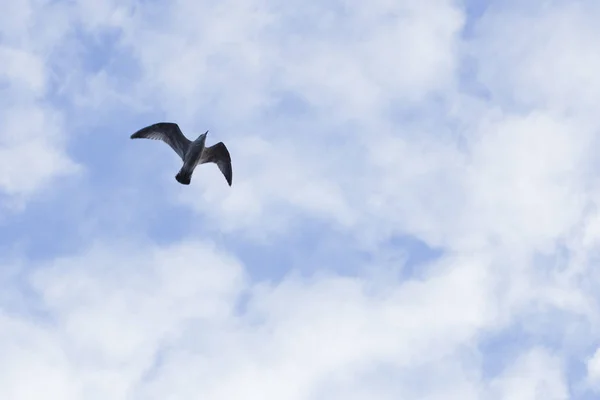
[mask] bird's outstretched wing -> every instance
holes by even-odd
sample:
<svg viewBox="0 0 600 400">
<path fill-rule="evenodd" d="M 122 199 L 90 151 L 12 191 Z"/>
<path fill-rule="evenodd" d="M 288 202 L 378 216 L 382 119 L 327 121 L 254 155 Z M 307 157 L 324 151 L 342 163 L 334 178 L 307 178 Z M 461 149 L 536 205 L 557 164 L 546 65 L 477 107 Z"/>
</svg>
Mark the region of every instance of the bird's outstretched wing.
<svg viewBox="0 0 600 400">
<path fill-rule="evenodd" d="M 205 148 L 199 161 L 199 164 L 207 163 L 211 162 L 216 163 L 218 167 L 222 173 L 225 177 L 230 187 L 232 184 L 232 167 L 230 154 L 227 148 L 223 142 L 220 142 L 212 146 Z"/>
<path fill-rule="evenodd" d="M 190 140 L 185 137 L 179 127 L 176 123 L 163 122 L 159 122 L 141 129 L 131 135 L 131 139 L 143 138 L 157 140 L 161 140 L 167 143 L 184 161 L 185 154 L 191 142 Z"/>
</svg>

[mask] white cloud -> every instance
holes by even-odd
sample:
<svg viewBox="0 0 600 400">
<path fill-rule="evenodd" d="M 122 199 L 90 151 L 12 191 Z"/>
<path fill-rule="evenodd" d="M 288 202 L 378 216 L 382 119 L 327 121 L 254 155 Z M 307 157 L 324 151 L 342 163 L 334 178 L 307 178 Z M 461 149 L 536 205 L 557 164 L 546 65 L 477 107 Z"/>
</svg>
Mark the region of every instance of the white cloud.
<svg viewBox="0 0 600 400">
<path fill-rule="evenodd" d="M 45 93 L 46 85 L 46 80 L 45 71 L 42 60 L 34 55 L 23 50 L 5 47 L 0 50 L 0 60 L 3 66 L 2 75 L 3 80 L 9 81 L 19 89 L 19 93 L 24 92 L 32 92 L 34 96 Z"/>
<path fill-rule="evenodd" d="M 600 93 L 600 84 L 594 71 L 600 64 L 600 52 L 596 45 L 596 33 L 594 17 L 598 12 L 597 4 L 590 1 L 571 2 L 558 1 L 549 6 L 521 4 L 503 8 L 501 2 L 495 5 L 496 12 L 492 12 L 481 21 L 473 50 L 480 65 L 480 75 L 483 82 L 491 89 L 499 102 L 528 107 L 547 107 L 561 113 L 582 114 L 595 118 L 594 108 Z"/>
<path fill-rule="evenodd" d="M 441 266 L 446 271 L 424 282 L 401 285 L 389 281 L 383 291 L 369 292 L 369 282 L 361 279 L 330 276 L 307 280 L 291 277 L 279 285 L 249 284 L 239 263 L 207 243 L 194 241 L 146 252 L 140 243 L 120 245 L 98 245 L 80 254 L 56 260 L 50 265 L 38 265 L 35 272 L 24 271 L 26 279 L 39 297 L 45 318 L 36 323 L 4 312 L 2 320 L 2 353 L 11 355 L 2 362 L 11 368 L 12 374 L 0 385 L 0 393 L 19 399 L 43 395 L 67 398 L 125 398 L 126 394 L 149 398 L 187 398 L 200 392 L 213 399 L 226 399 L 244 394 L 251 398 L 319 398 L 328 393 L 336 398 L 350 382 L 366 395 L 380 392 L 377 386 L 368 385 L 374 371 L 384 367 L 396 378 L 416 367 L 428 369 L 440 362 L 460 368 L 461 361 L 445 358 L 471 347 L 471 341 L 481 328 L 495 325 L 494 303 L 489 294 L 489 271 L 479 259 L 449 261 L 453 264 Z M 424 386 L 420 383 L 403 382 L 395 391 L 423 391 L 434 394 L 449 384 L 443 373 L 431 378 L 442 382 L 441 388 Z M 21 376 L 32 368 L 55 379 L 35 388 L 26 380 L 8 378 Z M 250 295 L 243 316 L 236 312 L 239 296 L 247 291 Z M 5 282 L 2 286 L 15 284 L 13 279 Z"/>
<path fill-rule="evenodd" d="M 200 242 L 190 242 L 148 252 L 143 249 L 137 250 L 135 245 L 98 245 L 78 255 L 58 260 L 49 265 L 40 265 L 37 272 L 21 271 L 25 284 L 39 295 L 41 311 L 47 316 L 42 321 L 23 320 L 18 316 L 2 313 L 2 353 L 9 356 L 3 358 L 3 366 L 11 370 L 11 375 L 3 374 L 4 381 L 0 386 L 0 393 L 15 399 L 26 399 L 49 395 L 69 399 L 110 397 L 123 399 L 128 390 L 133 390 L 137 381 L 146 368 L 150 368 L 153 358 L 162 346 L 178 339 L 187 326 L 206 319 L 208 326 L 219 326 L 232 310 L 233 303 L 244 282 L 243 272 L 236 260 L 222 254 L 211 245 Z M 36 368 L 42 375 L 57 378 L 45 384 L 33 385 L 23 378 L 31 368 Z M 14 274 L 12 279 L 2 283 L 4 288 L 17 283 Z"/>
<path fill-rule="evenodd" d="M 136 95 L 141 104 L 155 104 L 178 120 L 191 137 L 205 127 L 199 120 L 209 118 L 219 123 L 213 137 L 227 141 L 229 132 L 256 138 L 228 142 L 234 155 L 235 180 L 240 190 L 225 195 L 211 186 L 201 194 L 189 189 L 185 202 L 196 205 L 197 210 L 211 210 L 227 229 L 246 229 L 249 224 L 276 231 L 288 210 L 298 208 L 322 217 L 325 213 L 344 226 L 352 225 L 356 219 L 354 207 L 345 197 L 369 183 L 371 166 L 365 163 L 364 154 L 380 137 L 378 130 L 391 128 L 381 124 L 383 115 L 394 113 L 410 101 L 425 105 L 428 95 L 454 86 L 458 57 L 458 39 L 464 16 L 450 1 L 432 1 L 417 5 L 412 2 L 378 2 L 363 6 L 332 3 L 286 4 L 259 2 L 244 5 L 224 3 L 206 7 L 197 3 L 183 1 L 172 7 L 159 3 L 139 11 L 126 26 L 123 44 L 138 57 L 142 71 Z M 310 108 L 305 119 L 292 119 L 265 113 L 279 101 L 280 93 L 291 93 Z M 161 12 L 161 23 L 148 24 L 145 18 Z M 363 201 L 361 191 L 352 200 Z M 346 176 L 348 170 L 357 170 L 357 174 Z M 346 11 L 341 14 L 337 12 L 339 6 Z M 197 175 L 209 173 L 199 170 Z"/>
<path fill-rule="evenodd" d="M 1 113 L 3 118 L 0 127 L 4 135 L 0 136 L 0 186 L 6 194 L 16 196 L 23 200 L 40 189 L 49 187 L 54 178 L 79 172 L 81 168 L 64 154 L 64 132 L 62 128 L 63 124 L 59 114 L 44 106 L 32 105 L 21 105 L 6 109 Z"/>
<path fill-rule="evenodd" d="M 543 349 L 534 349 L 517 359 L 515 364 L 506 371 L 492 383 L 492 399 L 513 399 L 517 400 L 542 399 L 550 399 L 557 400 L 570 398 L 564 376 L 563 369 L 559 358 L 553 356 Z"/>
<path fill-rule="evenodd" d="M 9 354 L 1 364 L 0 398 L 189 398 L 199 394 L 208 399 L 256 398 L 265 399 L 378 398 L 569 399 L 569 388 L 579 379 L 566 371 L 567 360 L 586 363 L 600 325 L 596 294 L 600 277 L 594 270 L 598 251 L 596 126 L 599 121 L 593 109 L 600 81 L 594 76 L 596 6 L 557 1 L 538 9 L 511 3 L 493 5 L 468 40 L 460 35 L 466 16 L 454 1 L 294 2 L 261 1 L 206 4 L 183 0 L 130 5 L 80 3 L 67 14 L 91 35 L 120 27 L 122 35 L 114 45 L 138 63 L 139 73 L 129 82 L 102 69 L 98 72 L 74 71 L 75 81 L 61 87 L 76 105 L 111 110 L 118 104 L 136 104 L 135 112 L 150 109 L 179 123 L 189 137 L 210 128 L 209 140 L 225 141 L 233 155 L 234 187 L 228 188 L 215 165 L 198 168 L 192 186 L 183 188 L 172 182 L 178 166 L 160 176 L 174 184 L 170 199 L 191 209 L 190 221 L 207 224 L 202 229 L 243 239 L 268 240 L 288 237 L 309 218 L 322 220 L 346 236 L 348 251 L 363 250 L 372 258 L 360 265 L 372 272 L 341 277 L 335 260 L 319 260 L 319 273 L 303 278 L 288 270 L 281 282 L 255 283 L 248 271 L 261 267 L 236 260 L 234 247 L 219 250 L 205 240 L 190 240 L 158 248 L 155 242 L 102 243 L 56 260 L 31 264 L 17 276 L 32 285 L 31 292 L 47 319 L 14 313 L 0 303 L 0 354 Z M 65 155 L 64 114 L 38 101 L 48 90 L 47 38 L 32 34 L 28 47 L 6 47 L 0 54 L 11 56 L 0 75 L 11 82 L 11 94 L 25 98 L 4 122 L 13 134 L 0 136 L 9 157 L 0 159 L 0 188 L 10 194 L 32 194 L 50 180 L 75 168 Z M 416 280 L 400 280 L 381 256 L 396 251 L 385 243 L 400 235 L 411 235 L 445 251 L 439 259 L 422 267 Z M 486 370 L 482 337 L 508 335 L 518 325 L 529 341 L 492 376 Z M 477 79 L 490 95 L 484 100 L 464 91 L 458 75 L 465 54 L 477 61 Z M 15 9 L 11 32 L 24 32 L 32 12 Z M 33 370 L 47 378 L 37 388 L 22 378 Z M 3 301 L 29 310 L 27 295 Z M 18 160 L 34 160 L 22 181 Z M 596 381 L 594 357 L 588 367 L 589 382 Z M 280 104 L 292 98 L 301 104 L 298 109 Z M 14 274 L 2 284 L 13 288 Z M 66 29 L 55 11 L 53 22 Z M 27 130 L 18 124 L 27 113 Z M 129 167 L 148 168 L 146 160 Z"/>
<path fill-rule="evenodd" d="M 588 359 L 587 364 L 587 380 L 590 385 L 596 389 L 600 389 L 600 351 L 596 349 L 596 352 Z"/>
<path fill-rule="evenodd" d="M 65 151 L 65 136 L 62 113 L 44 101 L 47 94 L 53 72 L 50 57 L 66 33 L 64 22 L 51 9 L 46 12 L 32 7 L 28 2 L 21 2 L 10 7 L 9 12 L 3 14 L 1 32 L 4 40 L 0 44 L 0 90 L 2 107 L 0 129 L 0 193 L 8 195 L 12 205 L 22 206 L 33 195 L 54 183 L 56 178 L 78 172 L 81 168 L 69 158 Z M 49 30 L 48 21 L 52 23 Z"/>
</svg>

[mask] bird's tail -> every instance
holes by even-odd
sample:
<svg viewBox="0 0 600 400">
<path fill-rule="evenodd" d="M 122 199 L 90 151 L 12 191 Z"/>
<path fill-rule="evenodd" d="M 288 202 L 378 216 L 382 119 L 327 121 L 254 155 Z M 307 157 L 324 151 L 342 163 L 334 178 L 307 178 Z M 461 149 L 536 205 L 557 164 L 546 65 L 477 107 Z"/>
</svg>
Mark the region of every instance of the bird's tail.
<svg viewBox="0 0 600 400">
<path fill-rule="evenodd" d="M 189 185 L 191 181 L 191 175 L 192 175 L 191 171 L 186 170 L 182 167 L 175 177 L 178 182 L 184 185 Z"/>
</svg>

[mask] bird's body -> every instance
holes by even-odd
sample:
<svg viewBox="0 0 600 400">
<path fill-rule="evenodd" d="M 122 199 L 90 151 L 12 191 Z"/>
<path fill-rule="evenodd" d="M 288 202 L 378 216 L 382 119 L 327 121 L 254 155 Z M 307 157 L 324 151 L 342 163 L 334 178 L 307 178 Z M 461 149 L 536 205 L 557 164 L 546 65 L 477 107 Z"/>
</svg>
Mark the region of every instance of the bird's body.
<svg viewBox="0 0 600 400">
<path fill-rule="evenodd" d="M 176 123 L 161 122 L 143 128 L 131 135 L 131 139 L 144 138 L 148 139 L 161 140 L 168 144 L 180 157 L 183 161 L 183 165 L 175 177 L 178 182 L 185 185 L 190 185 L 192 174 L 198 165 L 211 162 L 216 163 L 228 182 L 230 187 L 232 183 L 232 171 L 230 155 L 226 146 L 221 142 L 209 147 L 205 147 L 205 142 L 208 131 L 201 135 L 196 140 L 191 141 L 185 137 Z"/>
</svg>

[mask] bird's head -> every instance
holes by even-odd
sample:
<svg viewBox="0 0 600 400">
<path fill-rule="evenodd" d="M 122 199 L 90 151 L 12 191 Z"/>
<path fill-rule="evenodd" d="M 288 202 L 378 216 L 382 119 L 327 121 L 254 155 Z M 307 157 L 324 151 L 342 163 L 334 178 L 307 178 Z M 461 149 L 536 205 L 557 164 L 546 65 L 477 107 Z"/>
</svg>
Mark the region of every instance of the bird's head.
<svg viewBox="0 0 600 400">
<path fill-rule="evenodd" d="M 204 142 L 208 133 L 208 129 L 207 131 L 199 136 L 196 141 L 200 141 Z"/>
</svg>

